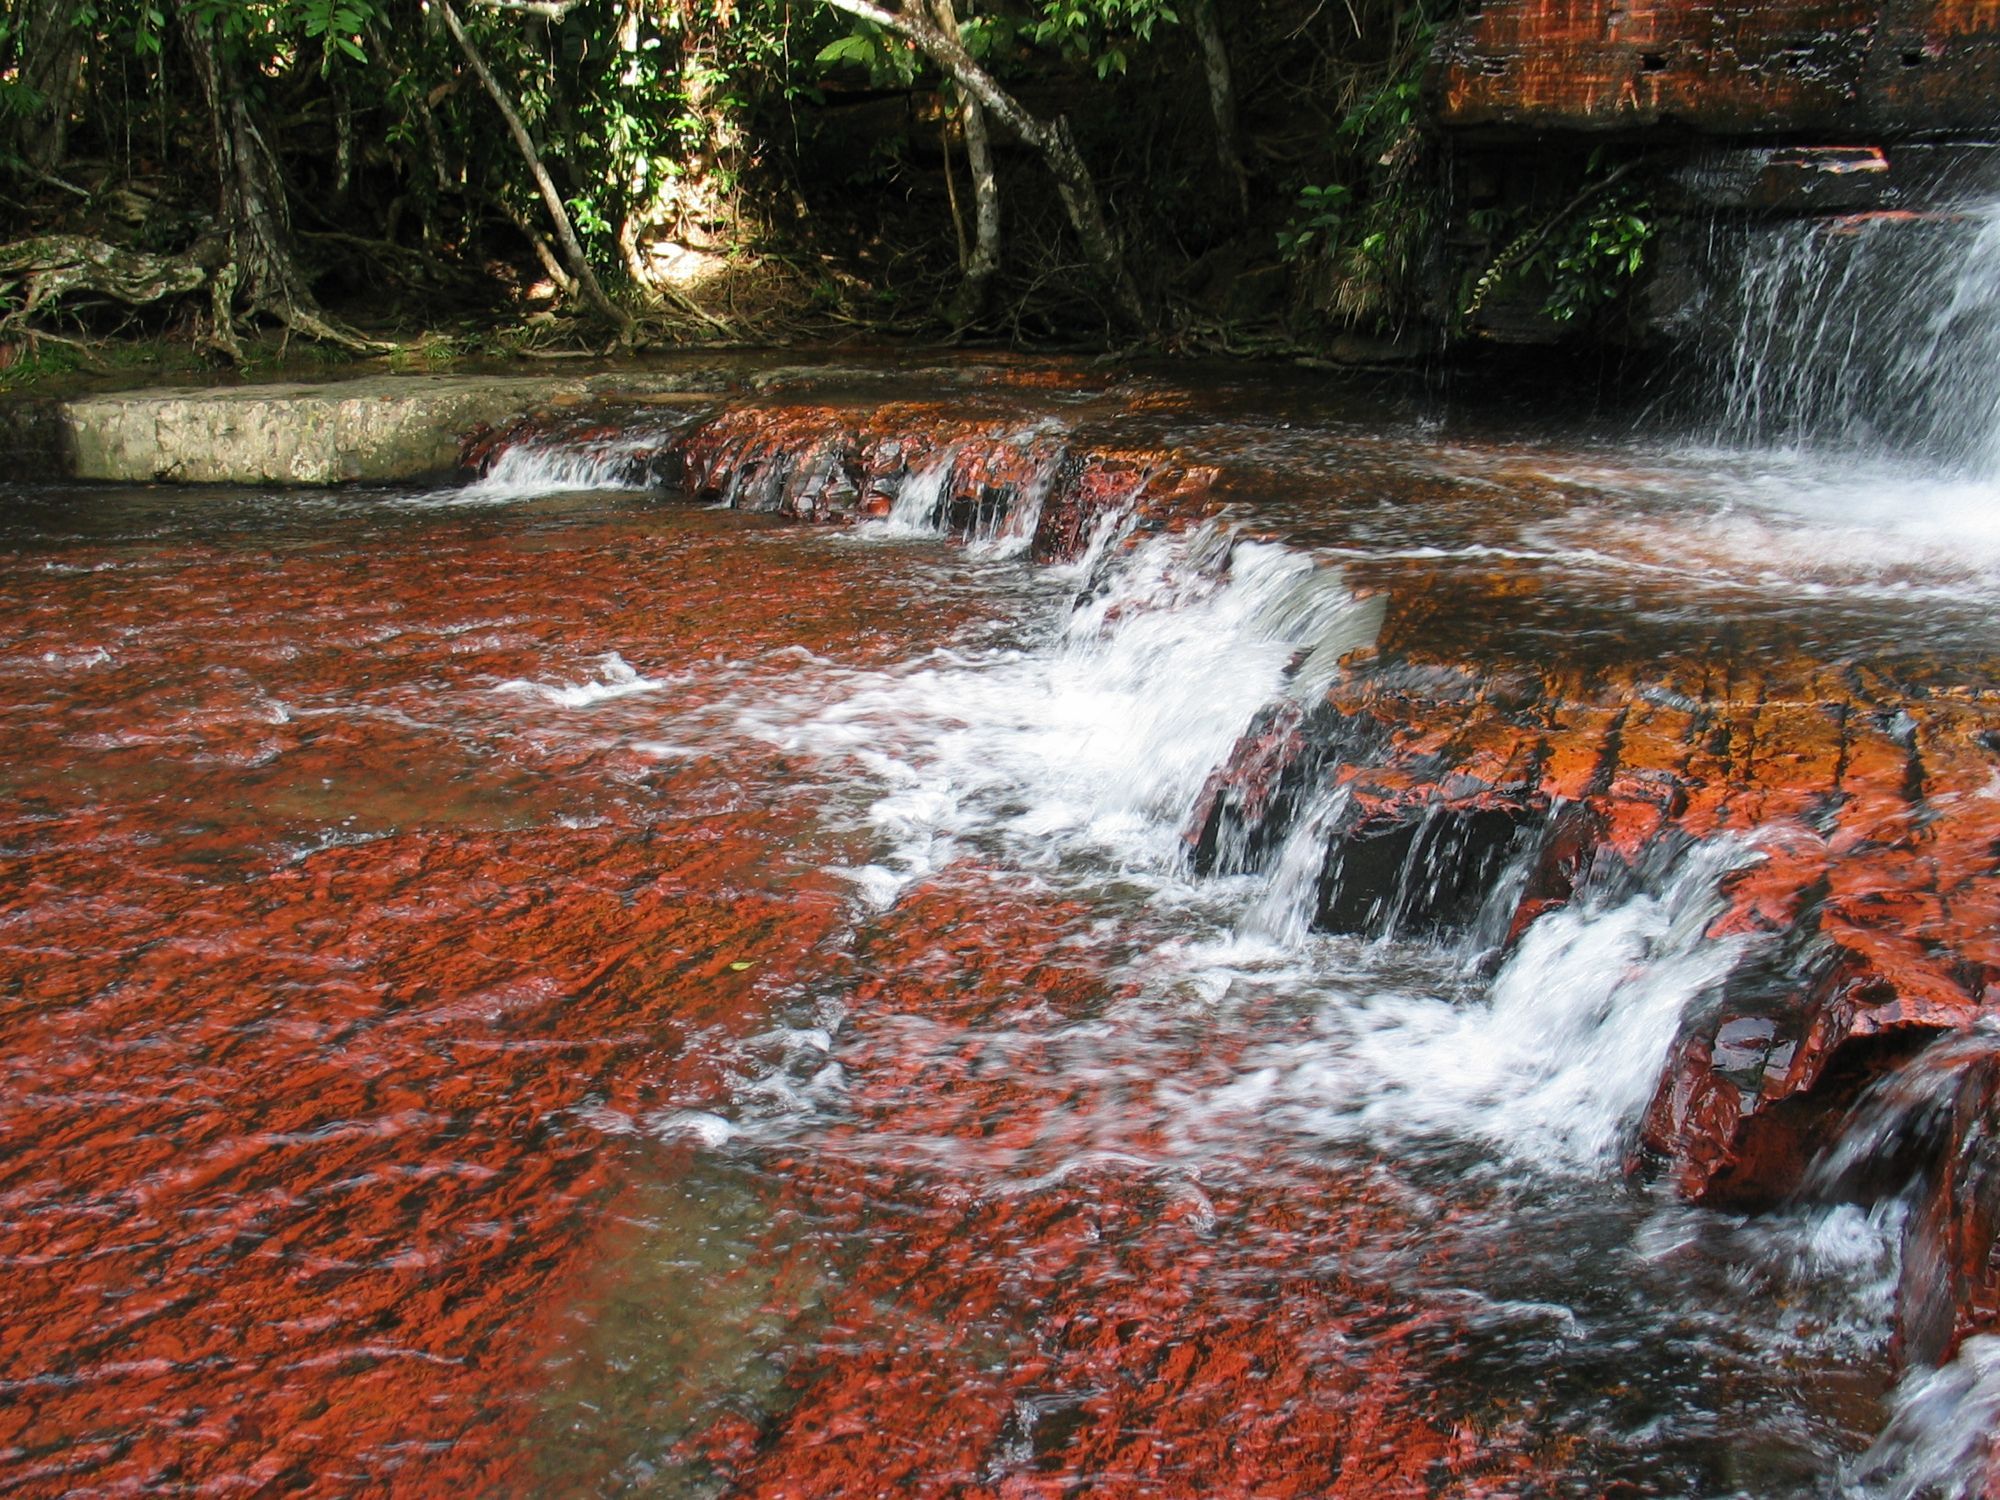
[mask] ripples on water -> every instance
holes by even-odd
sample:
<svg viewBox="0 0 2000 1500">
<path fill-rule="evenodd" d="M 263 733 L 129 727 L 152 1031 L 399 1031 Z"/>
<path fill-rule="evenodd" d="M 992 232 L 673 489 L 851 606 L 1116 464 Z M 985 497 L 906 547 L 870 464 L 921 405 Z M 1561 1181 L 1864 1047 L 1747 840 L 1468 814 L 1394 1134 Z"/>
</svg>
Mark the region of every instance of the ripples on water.
<svg viewBox="0 0 2000 1500">
<path fill-rule="evenodd" d="M 1189 876 L 1183 825 L 1205 779 L 1265 703 L 1321 691 L 1334 660 L 1375 638 L 1384 588 L 1430 569 L 1526 565 L 1546 589 L 1477 622 L 1495 654 L 1595 650 L 1587 622 L 1640 612 L 1664 635 L 1740 630 L 1754 653 L 1776 586 L 1791 638 L 1983 661 L 1993 563 L 1980 517 L 1884 524 L 1824 485 L 1703 457 L 1306 436 L 1271 425 L 1233 428 L 1234 459 L 1271 490 L 1228 523 L 1182 538 L 1103 533 L 1080 564 L 1034 571 L 1008 544 L 946 549 L 911 506 L 847 539 L 573 487 L 611 472 L 513 462 L 464 493 L 368 498 L 16 493 L 0 536 L 12 589 L 0 641 L 6 973 L 0 1247 L 11 1282 L 0 1471 L 33 1489 L 251 1485 L 815 1493 L 1402 1494 L 1909 1494 L 1966 1461 L 1957 1432 L 1992 1420 L 1989 1340 L 1943 1372 L 1886 1388 L 1899 1208 L 1808 1207 L 1745 1221 L 1628 1187 L 1619 1166 L 1680 1017 L 1746 950 L 1703 937 L 1723 871 L 1761 856 L 1755 840 L 1705 847 L 1642 885 L 1606 885 L 1536 924 L 1495 974 L 1473 942 L 1310 934 L 1315 817 L 1256 874 Z"/>
</svg>

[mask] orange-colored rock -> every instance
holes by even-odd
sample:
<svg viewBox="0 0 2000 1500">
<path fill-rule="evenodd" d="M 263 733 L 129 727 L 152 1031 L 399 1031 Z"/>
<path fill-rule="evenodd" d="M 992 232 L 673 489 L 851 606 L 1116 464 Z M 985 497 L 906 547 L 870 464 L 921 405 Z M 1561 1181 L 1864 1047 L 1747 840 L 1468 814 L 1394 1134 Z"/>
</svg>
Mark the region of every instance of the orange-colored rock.
<svg viewBox="0 0 2000 1500">
<path fill-rule="evenodd" d="M 2000 693 L 1846 672 L 1799 657 L 1716 672 L 1695 656 L 1553 665 L 1536 681 L 1513 663 L 1485 673 L 1451 621 L 1530 596 L 1510 582 L 1460 579 L 1449 611 L 1420 572 L 1411 593 L 1394 592 L 1376 659 L 1352 664 L 1318 708 L 1281 710 L 1258 724 L 1213 778 L 1189 828 L 1199 864 L 1222 868 L 1257 866 L 1318 787 L 1347 789 L 1321 878 L 1319 924 L 1332 930 L 1381 933 L 1470 923 L 1506 858 L 1528 858 L 1527 874 L 1496 931 L 1510 944 L 1538 917 L 1571 898 L 1595 859 L 1639 867 L 1700 839 L 1748 839 L 1753 859 L 1725 881 L 1726 904 L 1710 933 L 1758 940 L 1723 990 L 1686 1019 L 1644 1122 L 1634 1166 L 1665 1175 L 1688 1200 L 1738 1208 L 1770 1205 L 1795 1193 L 1861 1093 L 1938 1038 L 2000 1020 L 2000 737 Z M 1935 1358 L 1971 1329 L 1990 1328 L 1990 1251 L 2000 1212 L 1972 1164 L 1938 1185 L 1917 1228 L 1956 1269 L 1943 1290 L 1911 1301 L 1904 1321 L 1912 1348 Z M 1977 1158 L 1969 1123 L 1937 1159 Z M 1977 1100 L 1961 1107 L 1967 1121 L 1984 1118 Z"/>
<path fill-rule="evenodd" d="M 1072 446 L 1061 432 L 1030 425 L 1020 410 L 968 416 L 961 402 L 899 402 L 866 408 L 828 404 L 731 405 L 684 430 L 661 428 L 657 444 L 632 443 L 630 428 L 606 421 L 602 411 L 544 413 L 502 432 L 483 432 L 467 445 L 462 461 L 468 472 L 483 473 L 508 449 L 529 442 L 590 458 L 610 458 L 619 477 L 747 511 L 781 513 L 801 520 L 840 522 L 888 516 L 913 476 L 934 492 L 926 522 L 960 538 L 992 536 L 1020 526 L 1036 561 L 1060 561 L 1079 555 L 1102 519 L 1142 509 L 1146 527 L 1186 526 L 1217 512 L 1212 469 L 1184 466 L 1171 453 Z"/>
<path fill-rule="evenodd" d="M 1751 839 L 1754 858 L 1729 879 L 1712 935 L 1756 939 L 1760 953 L 1687 1022 L 1661 1077 L 1634 1159 L 1693 1201 L 1749 1207 L 1785 1198 L 1861 1092 L 1942 1034 L 1965 1032 L 2000 1008 L 2000 800 L 2000 698 L 1917 667 L 1900 679 L 1818 662 L 1808 651 L 1740 659 L 1725 640 L 1650 659 L 1620 648 L 1496 659 L 1477 622 L 1560 615 L 1534 569 L 1413 561 L 1369 581 L 1389 602 L 1374 654 L 1351 660 L 1322 703 L 1274 705 L 1211 778 L 1187 827 L 1197 865 L 1222 870 L 1260 865 L 1315 796 L 1336 787 L 1347 797 L 1322 871 L 1317 921 L 1334 930 L 1415 932 L 1487 918 L 1503 943 L 1573 896 L 1597 860 L 1654 866 L 1696 840 Z M 669 445 L 694 494 L 811 517 L 885 510 L 913 471 L 934 476 L 937 520 L 959 534 L 997 529 L 1031 493 L 1042 500 L 1032 550 L 1041 561 L 1076 556 L 1103 516 L 1129 512 L 1138 526 L 1185 525 L 1215 512 L 1220 477 L 1160 453 L 1071 449 L 1009 414 L 971 419 L 942 407 L 908 404 L 870 409 L 751 406 L 724 411 Z M 1509 912 L 1484 911 L 1501 869 L 1516 858 L 1529 862 Z"/>
<path fill-rule="evenodd" d="M 1986 129 L 2000 120 L 2000 9 L 1986 0 L 1793 0 L 1776 5 L 1728 0 L 1487 0 L 1446 34 L 1436 82 L 1441 120 L 1449 127 L 1506 127 L 1614 130 L 1670 125 L 1726 136 L 1819 130 L 1837 139 L 1844 133 Z"/>
</svg>

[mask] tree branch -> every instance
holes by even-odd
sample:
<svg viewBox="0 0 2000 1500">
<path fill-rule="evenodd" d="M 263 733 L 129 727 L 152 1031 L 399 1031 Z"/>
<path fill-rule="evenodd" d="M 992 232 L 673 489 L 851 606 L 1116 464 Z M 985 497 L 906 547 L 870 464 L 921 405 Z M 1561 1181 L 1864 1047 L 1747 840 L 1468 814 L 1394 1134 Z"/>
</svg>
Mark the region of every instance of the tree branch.
<svg viewBox="0 0 2000 1500">
<path fill-rule="evenodd" d="M 629 339 L 634 325 L 630 314 L 609 300 L 590 265 L 561 196 L 511 98 L 464 29 L 449 0 L 434 0 L 437 10 L 456 45 L 502 115 L 517 148 L 541 194 L 566 260 L 588 303 Z"/>
<path fill-rule="evenodd" d="M 1046 151 L 1052 133 L 1011 97 L 982 69 L 956 36 L 948 36 L 914 11 L 892 11 L 869 0 L 826 0 L 832 7 L 905 36 L 1026 143 Z"/>
<path fill-rule="evenodd" d="M 552 20 L 561 20 L 583 0 L 467 0 L 467 3 L 483 8 L 529 14 Z"/>
<path fill-rule="evenodd" d="M 1117 235 L 1105 215 L 1093 176 L 1076 147 L 1064 116 L 1046 124 L 1028 112 L 975 61 L 957 36 L 932 23 L 912 0 L 908 8 L 892 11 L 870 0 L 825 0 L 831 7 L 895 32 L 912 42 L 966 94 L 1038 152 L 1056 180 L 1058 195 L 1092 265 L 1109 287 L 1118 319 L 1139 330 L 1149 326 L 1145 308 L 1123 259 Z"/>
</svg>

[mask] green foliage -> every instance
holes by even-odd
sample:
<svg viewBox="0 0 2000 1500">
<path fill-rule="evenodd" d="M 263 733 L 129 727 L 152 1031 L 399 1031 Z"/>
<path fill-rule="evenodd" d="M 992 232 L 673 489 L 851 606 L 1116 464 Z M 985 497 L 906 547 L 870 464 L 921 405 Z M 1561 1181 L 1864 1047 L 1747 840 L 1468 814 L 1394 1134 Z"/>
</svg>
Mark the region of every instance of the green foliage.
<svg viewBox="0 0 2000 1500">
<path fill-rule="evenodd" d="M 1039 49 L 1073 63 L 1090 66 L 1101 80 L 1128 72 L 1132 47 L 1151 43 L 1160 27 L 1176 25 L 1180 18 L 1168 0 L 1045 0 L 1025 13 L 998 13 L 961 18 L 958 38 L 973 58 L 990 65 L 1007 61 L 1021 48 Z M 874 87 L 909 86 L 917 76 L 923 60 L 914 48 L 865 21 L 856 21 L 850 32 L 824 46 L 815 58 L 824 71 L 847 65 L 865 68 Z"/>
<path fill-rule="evenodd" d="M 869 22 L 859 21 L 852 32 L 829 43 L 818 52 L 816 60 L 825 71 L 847 64 L 865 69 L 872 87 L 906 87 L 914 81 L 922 60 L 911 46 Z"/>
<path fill-rule="evenodd" d="M 948 212 L 967 213 L 963 165 L 947 198 L 938 141 L 957 153 L 950 120 L 930 112 L 899 122 L 892 107 L 815 112 L 821 82 L 951 90 L 917 48 L 820 0 L 578 0 L 549 15 L 457 0 L 463 26 L 515 102 L 600 279 L 685 275 L 692 286 L 718 253 L 753 240 L 775 266 L 798 267 L 797 302 L 928 307 L 952 272 Z M 352 263 L 390 264 L 424 287 L 456 285 L 440 262 L 526 286 L 541 279 L 522 235 L 549 239 L 548 210 L 483 89 L 424 0 L 188 0 L 279 161 L 292 229 L 349 296 L 375 290 Z M 1217 4 L 1229 31 L 1250 158 L 1252 232 L 1277 248 L 1309 320 L 1391 327 L 1434 298 L 1442 179 L 1419 88 L 1438 19 L 1454 0 L 1351 0 L 1321 8 Z M 1187 0 L 960 0 L 962 45 L 1035 110 L 1061 110 L 1098 180 L 1146 292 L 1169 301 L 1197 282 L 1176 272 L 1239 243 L 1247 228 L 1233 180 L 1222 193 Z M 34 143 L 58 87 L 20 65 L 24 5 L 0 0 L 0 187 L 51 218 L 87 216 L 119 242 L 177 254 L 217 227 L 208 118 L 177 0 L 73 0 L 87 44 L 67 119 L 72 170 L 51 183 Z M 1585 322 L 1613 304 L 1648 265 L 1652 218 L 1643 199 L 1606 192 L 1539 237 L 1527 222 L 1486 225 L 1490 243 L 1520 249 L 1522 262 L 1493 268 L 1559 322 Z M 1030 153 L 1002 151 L 1008 320 L 1031 336 L 1089 308 L 1053 195 Z M 861 293 L 855 267 L 883 289 Z"/>
<path fill-rule="evenodd" d="M 33 115 L 42 109 L 46 102 L 44 96 L 27 83 L 15 77 L 0 75 L 0 118 L 25 118 Z"/>
<path fill-rule="evenodd" d="M 1129 66 L 1128 45 L 1151 42 L 1158 26 L 1177 24 L 1179 16 L 1165 0 L 1044 0 L 1039 16 L 1022 28 L 1022 34 L 1034 43 L 1054 50 L 1069 60 L 1091 65 L 1100 79 L 1126 72 Z"/>
<path fill-rule="evenodd" d="M 317 50 L 322 72 L 340 62 L 363 63 L 368 59 L 361 40 L 370 25 L 384 18 L 387 0 L 195 0 L 189 8 L 196 22 L 254 59 L 266 69 Z M 135 8 L 135 44 L 140 52 L 157 52 L 165 18 L 158 4 L 145 0 Z"/>
<path fill-rule="evenodd" d="M 1023 31 L 1028 24 L 1020 17 L 1002 14 L 989 14 L 960 19 L 960 39 L 970 55 L 984 64 L 1005 58 L 1021 45 Z"/>
<path fill-rule="evenodd" d="M 1556 322 L 1567 322 L 1617 300 L 1629 290 L 1645 264 L 1647 248 L 1655 232 L 1650 207 L 1644 200 L 1628 196 L 1610 200 L 1563 235 L 1554 251 L 1549 291 L 1541 310 Z"/>
<path fill-rule="evenodd" d="M 1605 311 L 1628 296 L 1640 279 L 1657 226 L 1651 203 L 1635 188 L 1616 188 L 1583 198 L 1552 215 L 1520 226 L 1520 216 L 1487 209 L 1468 216 L 1469 227 L 1504 246 L 1474 281 L 1461 309 L 1464 319 L 1473 319 L 1492 296 L 1510 288 L 1540 296 L 1540 313 L 1555 323 L 1567 323 Z"/>
<path fill-rule="evenodd" d="M 1298 195 L 1295 214 L 1290 224 L 1278 233 L 1278 245 L 1281 256 L 1288 261 L 1301 261 L 1315 245 L 1337 240 L 1342 232 L 1354 194 L 1344 183 L 1302 187 Z"/>
<path fill-rule="evenodd" d="M 1439 212 L 1436 184 L 1422 132 L 1422 79 L 1446 0 L 1419 0 L 1402 4 L 1365 3 L 1349 8 L 1358 38 L 1365 32 L 1379 40 L 1384 51 L 1379 64 L 1355 66 L 1349 103 L 1330 134 L 1338 153 L 1331 165 L 1338 176 L 1300 188 L 1290 220 L 1276 235 L 1279 255 L 1300 268 L 1310 305 L 1342 325 L 1394 326 L 1415 310 Z"/>
<path fill-rule="evenodd" d="M 296 8 L 298 23 L 305 37 L 322 41 L 329 62 L 337 55 L 344 56 L 355 62 L 365 62 L 366 56 L 359 38 L 378 11 L 370 0 L 300 0 Z"/>
<path fill-rule="evenodd" d="M 1418 67 L 1392 73 L 1382 85 L 1366 94 L 1342 119 L 1336 133 L 1354 146 L 1364 158 L 1378 158 L 1390 149 L 1414 126 L 1421 113 L 1421 76 Z M 1418 54 L 1427 56 L 1433 28 L 1427 26 L 1419 34 L 1422 44 Z"/>
</svg>

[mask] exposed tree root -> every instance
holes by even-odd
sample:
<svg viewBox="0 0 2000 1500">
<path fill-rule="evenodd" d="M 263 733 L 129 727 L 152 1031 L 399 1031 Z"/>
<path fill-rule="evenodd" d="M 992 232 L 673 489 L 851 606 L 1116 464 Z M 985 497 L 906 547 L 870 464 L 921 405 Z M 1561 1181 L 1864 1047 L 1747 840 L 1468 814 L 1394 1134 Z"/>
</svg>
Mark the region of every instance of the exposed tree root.
<svg viewBox="0 0 2000 1500">
<path fill-rule="evenodd" d="M 223 247 L 218 239 L 203 240 L 186 253 L 170 256 L 126 249 L 80 235 L 59 234 L 33 237 L 0 247 L 0 287 L 17 284 L 23 291 L 22 304 L 14 316 L 28 315 L 53 302 L 81 293 L 93 293 L 137 306 L 192 293 L 207 287 L 222 261 Z"/>
</svg>

